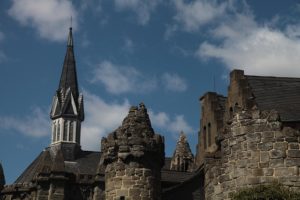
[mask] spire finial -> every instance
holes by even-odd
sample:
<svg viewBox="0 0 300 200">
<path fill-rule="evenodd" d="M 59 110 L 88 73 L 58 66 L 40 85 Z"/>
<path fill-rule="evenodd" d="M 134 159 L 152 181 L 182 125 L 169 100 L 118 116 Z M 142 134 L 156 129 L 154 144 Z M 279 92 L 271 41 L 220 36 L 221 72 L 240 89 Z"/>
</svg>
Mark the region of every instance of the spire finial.
<svg viewBox="0 0 300 200">
<path fill-rule="evenodd" d="M 68 41 L 67 46 L 73 47 L 73 42 L 72 29 L 72 25 L 69 29 Z M 72 22 L 72 19 L 71 20 Z"/>
</svg>

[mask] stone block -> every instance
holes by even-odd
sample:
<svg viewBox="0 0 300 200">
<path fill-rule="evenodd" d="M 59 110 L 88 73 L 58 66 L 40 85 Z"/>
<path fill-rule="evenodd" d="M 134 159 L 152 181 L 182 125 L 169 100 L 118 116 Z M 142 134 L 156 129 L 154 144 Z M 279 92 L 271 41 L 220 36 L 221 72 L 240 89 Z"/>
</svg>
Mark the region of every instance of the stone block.
<svg viewBox="0 0 300 200">
<path fill-rule="evenodd" d="M 269 166 L 269 162 L 261 162 L 260 164 L 259 162 L 259 167 L 262 168 L 268 168 Z"/>
<path fill-rule="evenodd" d="M 272 149 L 273 149 L 273 142 L 265 142 L 263 143 L 259 143 L 258 145 L 258 149 L 264 151 L 268 151 Z"/>
<path fill-rule="evenodd" d="M 263 176 L 264 174 L 263 169 L 259 168 L 255 169 L 252 170 L 252 175 L 255 176 Z"/>
<path fill-rule="evenodd" d="M 274 171 L 274 175 L 277 176 L 292 176 L 294 175 L 293 170 L 288 169 L 290 168 L 283 167 L 279 167 L 281 168 L 275 168 Z"/>
<path fill-rule="evenodd" d="M 286 167 L 295 166 L 300 166 L 300 158 L 288 158 L 285 160 L 286 166 Z"/>
<path fill-rule="evenodd" d="M 286 137 L 285 140 L 286 141 L 290 143 L 298 142 L 298 137 Z"/>
<path fill-rule="evenodd" d="M 296 143 L 289 143 L 288 146 L 289 149 L 299 149 L 299 143 L 298 142 Z"/>
<path fill-rule="evenodd" d="M 273 176 L 274 172 L 274 169 L 270 168 L 264 168 L 263 171 L 264 176 Z"/>
<path fill-rule="evenodd" d="M 259 132 L 253 132 L 255 133 L 251 133 L 247 134 L 247 141 L 252 142 L 254 142 L 259 143 L 261 140 L 261 133 Z"/>
<path fill-rule="evenodd" d="M 265 163 L 269 161 L 270 159 L 269 152 L 267 151 L 261 151 L 260 154 L 260 161 L 261 163 Z"/>
<path fill-rule="evenodd" d="M 288 150 L 288 157 L 295 158 L 300 158 L 300 150 L 292 149 L 293 150 Z"/>
<path fill-rule="evenodd" d="M 277 167 L 284 167 L 284 159 L 283 158 L 280 158 L 276 159 L 270 159 L 269 166 L 274 168 Z"/>
<path fill-rule="evenodd" d="M 247 182 L 250 186 L 251 185 L 259 184 L 261 181 L 260 177 L 254 177 L 250 176 L 252 177 L 247 177 Z"/>
<path fill-rule="evenodd" d="M 116 195 L 119 196 L 128 196 L 128 190 L 126 189 L 122 189 L 120 190 L 116 190 Z"/>
<path fill-rule="evenodd" d="M 274 149 L 279 150 L 280 150 L 284 151 L 288 149 L 288 143 L 286 142 L 277 142 L 275 143 L 274 144 Z"/>
<path fill-rule="evenodd" d="M 230 176 L 227 174 L 223 175 L 222 174 L 219 178 L 219 182 L 222 183 L 226 181 L 229 181 L 230 180 Z"/>
<path fill-rule="evenodd" d="M 285 158 L 286 156 L 286 152 L 284 150 L 280 150 L 274 149 L 270 151 L 270 158 L 272 159 Z"/>
</svg>

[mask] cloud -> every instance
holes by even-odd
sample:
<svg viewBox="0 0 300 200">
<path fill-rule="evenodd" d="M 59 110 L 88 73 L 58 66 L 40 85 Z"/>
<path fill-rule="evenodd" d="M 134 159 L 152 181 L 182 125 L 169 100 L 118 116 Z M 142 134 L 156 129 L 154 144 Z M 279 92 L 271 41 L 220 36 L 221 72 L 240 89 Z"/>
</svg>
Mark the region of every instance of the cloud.
<svg viewBox="0 0 300 200">
<path fill-rule="evenodd" d="M 180 77 L 176 74 L 164 73 L 162 76 L 163 86 L 164 84 L 165 88 L 171 91 L 176 91 L 181 92 L 186 90 L 187 89 L 187 85 L 185 80 Z"/>
<path fill-rule="evenodd" d="M 12 7 L 8 10 L 9 15 L 19 22 L 22 26 L 28 26 L 32 27 L 36 29 L 40 37 L 48 39 L 54 41 L 65 41 L 67 29 L 70 25 L 70 18 L 72 15 L 73 21 L 72 25 L 75 30 L 77 27 L 77 13 L 71 1 L 67 0 L 12 0 Z"/>
<path fill-rule="evenodd" d="M 199 0 L 191 1 L 187 3 L 183 0 L 173 0 L 176 10 L 177 14 L 175 15 L 174 19 L 182 25 L 186 31 L 194 31 L 198 30 L 201 26 L 205 25 L 220 17 L 224 14 L 226 10 L 229 6 L 229 2 L 224 2 L 219 4 L 216 0 Z"/>
<path fill-rule="evenodd" d="M 163 112 L 157 112 L 150 110 L 149 109 L 149 114 L 153 127 L 165 130 L 171 132 L 174 139 L 178 139 L 178 136 L 181 131 L 183 131 L 187 134 L 191 134 L 195 131 L 194 130 L 188 123 L 185 119 L 183 115 L 176 115 L 172 117 L 170 117 L 167 113 Z"/>
<path fill-rule="evenodd" d="M 127 114 L 130 106 L 128 100 L 124 100 L 122 103 L 114 102 L 106 102 L 100 97 L 86 91 L 84 92 L 85 110 L 86 116 L 85 120 L 82 125 L 82 131 L 81 142 L 83 149 L 92 150 L 100 150 L 100 144 L 101 138 L 105 136 L 109 133 L 113 131 L 120 126 L 124 118 Z"/>
<path fill-rule="evenodd" d="M 256 22 L 253 15 L 236 14 L 236 16 L 229 21 L 220 25 L 213 30 L 213 37 L 221 40 L 221 43 L 217 44 L 205 41 L 200 45 L 196 55 L 202 58 L 214 58 L 220 60 L 229 70 L 236 68 L 244 69 L 247 74 L 262 75 L 289 76 L 300 76 L 299 64 L 300 62 L 300 42 L 299 35 L 300 25 L 288 25 L 283 31 L 268 24 L 264 24 L 262 25 Z"/>
<path fill-rule="evenodd" d="M 148 79 L 133 67 L 121 66 L 116 65 L 108 61 L 102 61 L 97 67 L 94 72 L 91 82 L 94 83 L 101 82 L 105 87 L 107 91 L 113 94 L 132 93 L 146 92 L 154 90 L 157 86 L 156 80 L 153 78 Z"/>
<path fill-rule="evenodd" d="M 0 116 L 0 128 L 3 129 L 9 130 L 13 130 L 25 135 L 30 136 L 37 137 L 41 137 L 50 135 L 50 121 L 48 113 L 49 113 L 46 109 L 42 109 L 38 107 L 35 107 L 32 111 L 32 113 L 25 117 L 21 117 L 5 116 L 7 117 Z"/>
<path fill-rule="evenodd" d="M 129 10 L 135 12 L 137 16 L 139 24 L 144 25 L 145 25 L 149 22 L 151 14 L 156 8 L 158 4 L 159 4 L 161 0 L 114 0 L 115 6 L 118 11 Z"/>
<path fill-rule="evenodd" d="M 126 99 L 121 103 L 116 101 L 110 102 L 106 102 L 100 97 L 96 95 L 92 94 L 87 91 L 84 91 L 85 103 L 85 113 L 86 118 L 82 125 L 82 129 L 81 144 L 83 149 L 92 150 L 99 150 L 101 138 L 105 136 L 121 126 L 123 119 L 127 116 L 130 106 L 130 102 Z M 175 139 L 177 139 L 177 137 L 182 130 L 189 134 L 193 132 L 193 128 L 186 121 L 183 115 L 177 115 L 170 117 L 168 113 L 162 112 L 155 112 L 150 109 L 149 114 L 152 125 L 154 129 L 159 128 L 168 131 L 172 132 Z"/>
</svg>

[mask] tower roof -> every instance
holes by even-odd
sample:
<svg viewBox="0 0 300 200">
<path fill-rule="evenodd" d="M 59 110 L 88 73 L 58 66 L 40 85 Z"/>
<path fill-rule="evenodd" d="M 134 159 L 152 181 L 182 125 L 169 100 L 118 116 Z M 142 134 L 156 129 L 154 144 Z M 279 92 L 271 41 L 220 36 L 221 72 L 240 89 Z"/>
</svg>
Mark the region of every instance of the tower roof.
<svg viewBox="0 0 300 200">
<path fill-rule="evenodd" d="M 69 32 L 67 45 L 67 49 L 64 61 L 63 66 L 62 72 L 59 85 L 59 90 L 63 89 L 65 92 L 69 87 L 71 91 L 75 98 L 77 98 L 79 94 L 78 88 L 77 77 L 76 69 L 76 65 L 73 47 L 73 41 L 72 28 L 70 28 Z"/>
</svg>

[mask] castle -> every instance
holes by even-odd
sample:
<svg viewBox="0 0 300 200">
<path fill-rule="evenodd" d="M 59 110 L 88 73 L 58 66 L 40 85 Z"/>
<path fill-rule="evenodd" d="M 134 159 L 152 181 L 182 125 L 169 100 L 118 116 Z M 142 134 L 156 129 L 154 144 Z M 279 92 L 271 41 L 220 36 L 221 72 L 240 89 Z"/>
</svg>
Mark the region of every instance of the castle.
<svg viewBox="0 0 300 200">
<path fill-rule="evenodd" d="M 52 121 L 52 131 L 51 144 L 41 152 L 38 156 L 17 179 L 12 185 L 5 185 L 4 171 L 0 163 L 0 200 L 138 200 L 205 200 L 230 199 L 230 193 L 242 188 L 260 184 L 267 184 L 278 182 L 291 189 L 299 189 L 300 185 L 299 167 L 300 163 L 300 78 L 294 78 L 255 76 L 245 75 L 242 70 L 235 70 L 230 73 L 230 81 L 227 97 L 211 92 L 204 94 L 200 99 L 202 110 L 196 155 L 192 154 L 185 135 L 181 133 L 172 158 L 165 157 L 164 148 L 164 138 L 154 132 L 145 106 L 142 102 L 139 106 L 132 106 L 120 127 L 102 139 L 100 152 L 82 150 L 80 144 L 81 123 L 84 119 L 84 103 L 83 96 L 79 93 L 73 45 L 72 29 L 70 29 L 64 63 L 58 89 L 54 95 L 50 117 Z"/>
</svg>

